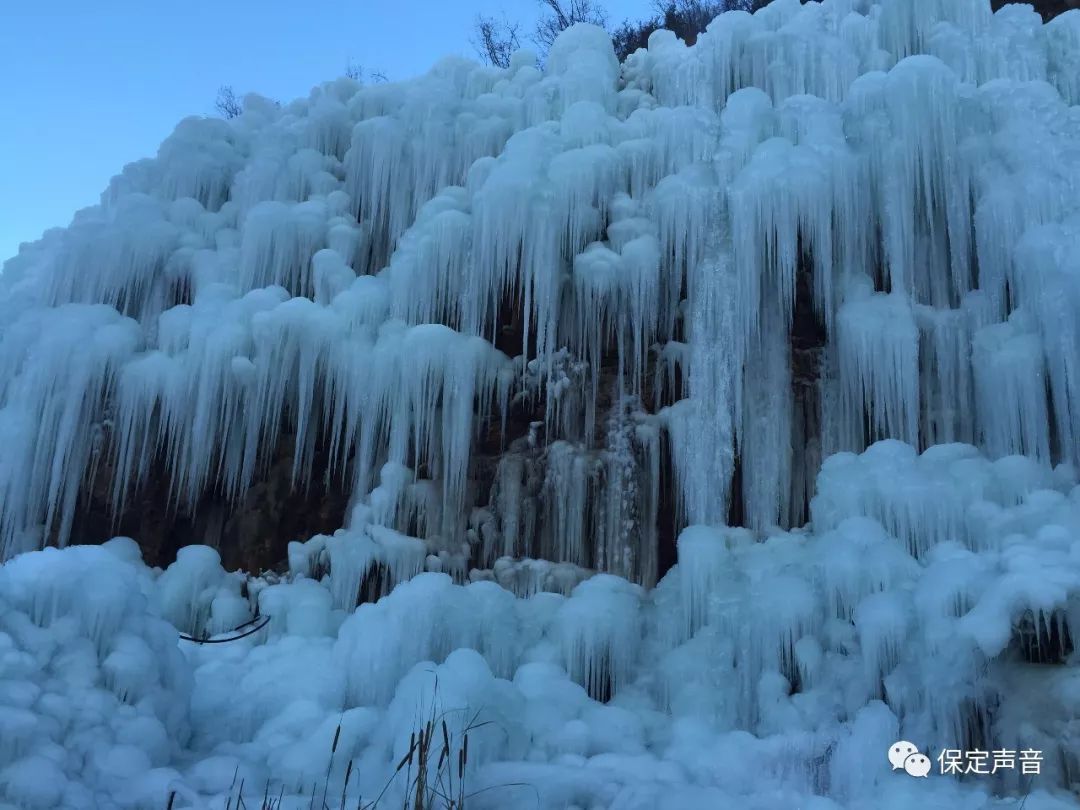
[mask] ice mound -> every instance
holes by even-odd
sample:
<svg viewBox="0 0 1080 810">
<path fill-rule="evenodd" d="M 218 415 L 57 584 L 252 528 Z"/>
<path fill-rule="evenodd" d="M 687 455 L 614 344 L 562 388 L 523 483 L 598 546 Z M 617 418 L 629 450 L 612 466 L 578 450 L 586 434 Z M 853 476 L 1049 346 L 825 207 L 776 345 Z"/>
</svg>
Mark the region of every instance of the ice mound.
<svg viewBox="0 0 1080 810">
<path fill-rule="evenodd" d="M 150 608 L 156 584 L 132 540 L 119 537 L 100 547 L 77 547 L 24 554 L 0 566 L 0 798 L 19 808 L 164 806 L 170 784 L 180 776 L 177 768 L 191 736 L 192 669 L 178 647 L 178 630 Z"/>
<path fill-rule="evenodd" d="M 400 804 L 414 787 L 422 763 L 433 784 L 453 776 L 476 807 L 684 807 L 693 802 L 758 807 L 1007 807 L 991 793 L 1027 793 L 1027 805 L 1044 810 L 1077 806 L 1062 789 L 1076 777 L 1080 692 L 1074 636 L 1080 619 L 1080 485 L 1032 473 L 1022 486 L 1020 462 L 988 461 L 969 446 L 939 447 L 920 455 L 888 441 L 855 456 L 829 459 L 814 504 L 822 525 L 757 541 L 744 529 L 689 527 L 679 539 L 679 562 L 651 592 L 606 573 L 587 577 L 567 593 L 542 590 L 520 595 L 484 578 L 464 585 L 437 571 L 409 576 L 385 595 L 357 590 L 358 569 L 337 563 L 324 570 L 309 566 L 333 538 L 316 538 L 292 551 L 293 571 L 271 579 L 225 573 L 213 549 L 189 546 L 166 571 L 145 567 L 132 540 L 22 554 L 0 567 L 0 723 L 0 798 L 19 807 L 152 808 L 257 803 L 265 790 L 298 808 L 324 793 L 349 808 L 362 798 Z M 1016 770 L 965 781 L 941 775 L 922 781 L 892 771 L 885 754 L 894 739 L 911 740 L 934 757 L 944 749 L 1041 750 L 1042 773 L 1027 785 Z M 950 512 L 884 507 L 891 492 L 926 498 L 949 485 Z M 435 754 L 396 771 L 430 720 Z M 936 488 L 903 489 L 904 475 L 936 481 Z M 256 615 L 264 620 L 256 633 L 226 642 Z M 456 769 L 467 737 L 468 762 Z"/>
</svg>

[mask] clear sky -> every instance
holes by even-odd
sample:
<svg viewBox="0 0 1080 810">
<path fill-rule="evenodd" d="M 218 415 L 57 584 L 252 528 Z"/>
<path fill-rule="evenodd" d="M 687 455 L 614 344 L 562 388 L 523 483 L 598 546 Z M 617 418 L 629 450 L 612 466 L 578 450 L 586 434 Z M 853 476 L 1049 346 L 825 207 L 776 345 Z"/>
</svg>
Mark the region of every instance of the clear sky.
<svg viewBox="0 0 1080 810">
<path fill-rule="evenodd" d="M 36 240 L 46 228 L 68 224 L 75 210 L 96 203 L 101 192 L 126 163 L 152 155 L 180 119 L 191 114 L 211 114 L 219 86 L 231 84 L 239 94 L 252 91 L 284 101 L 306 95 L 312 86 L 342 74 L 350 61 L 400 80 L 424 71 L 445 54 L 475 55 L 469 40 L 476 13 L 503 13 L 530 26 L 537 13 L 537 0 L 186 0 L 179 2 L 151 0 L 0 0 L 0 263 L 16 253 L 20 242 Z M 650 16 L 651 0 L 609 0 L 605 3 L 613 22 Z"/>
</svg>

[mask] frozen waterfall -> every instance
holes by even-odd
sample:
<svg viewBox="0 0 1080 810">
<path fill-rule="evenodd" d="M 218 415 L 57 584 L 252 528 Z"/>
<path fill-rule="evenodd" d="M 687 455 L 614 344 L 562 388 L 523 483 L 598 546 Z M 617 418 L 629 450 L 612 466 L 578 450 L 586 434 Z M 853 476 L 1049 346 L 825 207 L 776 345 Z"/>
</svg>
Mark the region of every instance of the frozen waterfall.
<svg viewBox="0 0 1080 810">
<path fill-rule="evenodd" d="M 690 47 L 663 30 L 620 65 L 604 30 L 576 25 L 556 41 L 543 69 L 524 51 L 504 70 L 447 58 L 417 80 L 366 86 L 342 77 L 283 107 L 251 95 L 235 120 L 184 119 L 154 157 L 125 166 L 96 205 L 22 250 L 0 273 L 0 612 L 0 808 L 234 806 L 241 778 L 255 807 L 264 783 L 304 808 L 313 789 L 369 802 L 390 779 L 389 805 L 401 805 L 410 787 L 395 775 L 422 706 L 456 714 L 446 740 L 472 733 L 468 771 L 476 807 L 1010 808 L 1024 795 L 1027 810 L 1076 808 L 1080 770 L 1080 184 L 1080 10 L 1045 23 L 1026 5 L 991 12 L 988 0 L 776 0 L 757 13 L 726 12 Z M 324 516 L 338 530 L 251 541 L 281 566 L 228 574 L 222 556 L 267 568 L 221 541 L 241 502 L 257 510 L 279 491 L 340 491 Z M 1043 771 L 915 779 L 891 772 L 885 751 L 898 738 L 928 750 L 1040 750 Z M 192 528 L 181 552 L 159 560 L 138 537 L 109 539 L 152 500 L 153 520 Z M 269 617 L 258 633 L 231 644 L 175 647 L 177 630 L 202 640 L 258 618 Z M 109 504 L 106 521 L 88 521 L 91 500 Z M 485 720 L 470 733 L 464 708 Z"/>
</svg>

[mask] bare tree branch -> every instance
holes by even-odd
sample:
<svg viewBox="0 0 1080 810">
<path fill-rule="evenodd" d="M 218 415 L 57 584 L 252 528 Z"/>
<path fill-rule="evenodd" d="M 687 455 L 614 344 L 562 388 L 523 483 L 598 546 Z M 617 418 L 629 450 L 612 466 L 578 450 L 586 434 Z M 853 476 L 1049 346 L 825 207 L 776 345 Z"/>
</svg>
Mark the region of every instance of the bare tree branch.
<svg viewBox="0 0 1080 810">
<path fill-rule="evenodd" d="M 767 4 L 770 0 L 653 0 L 654 16 L 650 19 L 636 22 L 624 21 L 621 26 L 613 32 L 612 37 L 616 55 L 621 61 L 638 49 L 647 46 L 649 36 L 655 31 L 661 29 L 669 30 L 689 44 L 693 44 L 714 18 L 730 10 L 755 11 Z"/>
<path fill-rule="evenodd" d="M 576 23 L 587 23 L 607 28 L 607 11 L 595 0 L 537 0 L 547 13 L 538 20 L 533 37 L 534 42 L 546 53 L 560 33 Z"/>
<path fill-rule="evenodd" d="M 215 102 L 215 108 L 221 116 L 227 119 L 231 119 L 240 115 L 243 111 L 243 106 L 241 101 L 237 97 L 232 87 L 228 85 L 220 87 Z"/>
<path fill-rule="evenodd" d="M 487 63 L 504 69 L 509 67 L 513 53 L 520 49 L 519 24 L 511 22 L 504 17 L 500 20 L 493 17 L 477 16 L 474 23 L 474 32 L 471 41 L 478 55 Z"/>
<path fill-rule="evenodd" d="M 361 83 L 365 82 L 365 76 L 363 67 L 360 63 L 350 60 L 346 66 L 344 73 L 345 76 Z M 382 83 L 388 80 L 386 74 L 380 70 L 369 73 L 367 78 L 371 81 L 378 83 Z"/>
</svg>

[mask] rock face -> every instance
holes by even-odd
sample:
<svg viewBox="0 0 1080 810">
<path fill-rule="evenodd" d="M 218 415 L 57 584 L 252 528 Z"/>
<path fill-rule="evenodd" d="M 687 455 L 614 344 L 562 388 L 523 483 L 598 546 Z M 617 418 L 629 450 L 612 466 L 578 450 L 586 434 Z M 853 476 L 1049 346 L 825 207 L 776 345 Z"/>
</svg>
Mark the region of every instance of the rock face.
<svg viewBox="0 0 1080 810">
<path fill-rule="evenodd" d="M 281 570 L 288 542 L 304 540 L 319 533 L 331 533 L 344 524 L 349 497 L 346 477 L 329 475 L 325 449 L 317 448 L 313 468 L 318 474 L 297 486 L 292 480 L 293 453 L 287 435 L 276 447 L 266 468 L 239 499 L 226 498 L 219 492 L 204 492 L 195 505 L 177 506 L 171 492 L 169 473 L 162 459 L 155 459 L 146 477 L 132 485 L 118 514 L 112 495 L 115 468 L 106 456 L 92 480 L 81 489 L 69 542 L 76 544 L 97 544 L 117 535 L 138 538 L 144 559 L 149 565 L 166 566 L 174 560 L 177 550 L 196 541 L 217 548 L 227 569 L 253 572 Z"/>
</svg>

